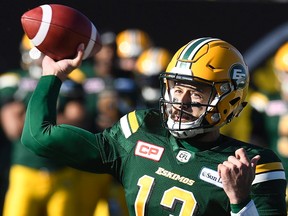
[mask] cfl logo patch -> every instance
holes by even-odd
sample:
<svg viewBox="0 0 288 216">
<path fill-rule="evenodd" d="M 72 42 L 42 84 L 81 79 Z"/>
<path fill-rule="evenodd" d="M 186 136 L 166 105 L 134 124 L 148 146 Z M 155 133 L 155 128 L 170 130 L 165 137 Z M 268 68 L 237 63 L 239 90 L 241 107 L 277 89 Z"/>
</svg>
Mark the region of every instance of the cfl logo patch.
<svg viewBox="0 0 288 216">
<path fill-rule="evenodd" d="M 179 151 L 176 157 L 177 160 L 183 163 L 187 163 L 191 157 L 191 153 L 190 153 L 186 151 L 181 151 L 183 150 Z"/>
</svg>

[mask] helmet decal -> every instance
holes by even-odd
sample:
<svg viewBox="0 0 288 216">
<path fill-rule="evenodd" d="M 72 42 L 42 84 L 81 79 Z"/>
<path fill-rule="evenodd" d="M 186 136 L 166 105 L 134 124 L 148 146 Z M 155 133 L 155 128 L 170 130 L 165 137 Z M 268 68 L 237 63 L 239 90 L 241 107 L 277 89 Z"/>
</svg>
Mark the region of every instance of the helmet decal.
<svg viewBox="0 0 288 216">
<path fill-rule="evenodd" d="M 230 74 L 231 80 L 233 80 L 236 85 L 236 89 L 241 88 L 243 88 L 245 85 L 247 81 L 247 74 L 244 67 L 240 64 L 236 64 L 231 67 Z"/>
<path fill-rule="evenodd" d="M 220 39 L 215 38 L 211 38 L 205 37 L 207 38 L 201 38 L 194 40 L 187 44 L 187 45 L 180 54 L 177 61 L 175 66 L 172 70 L 173 72 L 185 75 L 191 75 L 191 71 L 190 69 L 192 65 L 192 61 L 197 52 L 206 44 L 212 41 L 218 40 Z M 180 60 L 184 60 L 189 61 L 191 62 L 185 62 Z"/>
<path fill-rule="evenodd" d="M 179 59 L 192 60 L 195 55 L 203 46 L 211 41 L 217 40 L 219 39 L 213 38 L 199 38 L 201 39 L 194 40 L 190 42 L 182 52 L 179 57 Z M 178 64 L 180 62 L 176 63 Z M 177 66 L 179 65 L 175 65 Z"/>
</svg>

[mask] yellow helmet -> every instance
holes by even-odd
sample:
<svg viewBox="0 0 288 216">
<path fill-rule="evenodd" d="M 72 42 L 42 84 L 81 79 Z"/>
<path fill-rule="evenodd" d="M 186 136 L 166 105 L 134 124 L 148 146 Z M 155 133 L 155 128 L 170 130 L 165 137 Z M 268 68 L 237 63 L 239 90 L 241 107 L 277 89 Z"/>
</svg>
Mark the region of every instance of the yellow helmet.
<svg viewBox="0 0 288 216">
<path fill-rule="evenodd" d="M 158 75 L 165 70 L 168 65 L 171 58 L 172 57 L 170 53 L 167 49 L 160 47 L 152 47 L 147 49 L 138 57 L 138 58 L 136 62 L 136 71 L 143 75 L 147 76 Z"/>
<path fill-rule="evenodd" d="M 27 51 L 31 50 L 34 46 L 32 42 L 25 33 L 22 37 L 21 43 L 20 46 L 20 51 Z"/>
<path fill-rule="evenodd" d="M 154 107 L 159 105 L 160 92 L 159 89 L 160 88 L 159 81 L 159 74 L 165 70 L 170 61 L 172 56 L 170 52 L 166 49 L 161 47 L 152 47 L 147 49 L 137 58 L 136 65 L 136 72 L 140 75 L 136 77 L 141 87 L 141 94 L 145 102 L 148 107 L 152 106 Z"/>
<path fill-rule="evenodd" d="M 288 41 L 281 46 L 280 47 L 277 51 L 274 58 L 274 68 L 278 71 L 288 72 Z"/>
<path fill-rule="evenodd" d="M 162 91 L 160 101 L 161 110 L 164 126 L 175 136 L 179 138 L 186 138 L 217 129 L 229 122 L 240 113 L 247 103 L 244 101 L 248 91 L 249 77 L 248 68 L 240 52 L 230 44 L 220 39 L 214 38 L 200 38 L 191 41 L 178 50 L 167 67 L 166 72 L 160 73 L 160 81 Z M 181 123 L 181 121 L 174 122 L 171 118 L 171 107 L 175 105 L 172 92 L 175 82 L 188 84 L 199 83 L 207 85 L 211 88 L 210 102 L 206 104 L 191 103 L 190 105 L 195 107 L 200 106 L 206 107 L 205 111 L 196 121 Z"/>
<path fill-rule="evenodd" d="M 138 29 L 127 29 L 117 34 L 116 38 L 117 54 L 120 58 L 135 58 L 139 56 L 145 49 L 151 46 L 151 40 L 148 34 L 142 30 Z"/>
<path fill-rule="evenodd" d="M 279 82 L 279 88 L 281 92 L 282 100 L 283 98 L 286 102 L 288 99 L 288 85 L 287 87 L 288 79 L 288 42 L 286 42 L 278 49 L 274 57 L 274 72 Z"/>
</svg>

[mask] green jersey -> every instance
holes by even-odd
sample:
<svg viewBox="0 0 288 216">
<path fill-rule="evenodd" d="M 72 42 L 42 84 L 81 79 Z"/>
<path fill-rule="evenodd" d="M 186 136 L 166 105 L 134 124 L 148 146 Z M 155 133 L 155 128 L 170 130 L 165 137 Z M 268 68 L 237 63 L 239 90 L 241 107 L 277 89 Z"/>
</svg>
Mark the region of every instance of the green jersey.
<svg viewBox="0 0 288 216">
<path fill-rule="evenodd" d="M 201 143 L 190 140 L 177 139 L 162 127 L 159 112 L 155 110 L 142 110 L 132 112 L 124 116 L 111 128 L 107 129 L 101 133 L 94 134 L 79 128 L 68 125 L 56 125 L 56 102 L 61 82 L 56 76 L 44 76 L 40 80 L 29 104 L 22 137 L 22 142 L 29 148 L 40 155 L 62 161 L 71 166 L 79 169 L 97 173 L 110 173 L 123 185 L 130 214 L 139 216 L 150 215 L 203 215 L 208 216 L 221 215 L 230 215 L 230 204 L 228 198 L 223 189 L 221 181 L 217 172 L 217 166 L 230 156 L 235 154 L 235 150 L 242 147 L 246 149 L 249 159 L 260 153 L 261 158 L 256 169 L 256 176 L 253 182 L 251 196 L 260 215 L 286 215 L 285 196 L 286 180 L 282 164 L 276 155 L 270 150 L 250 145 L 222 135 L 215 142 L 207 143 Z"/>
</svg>

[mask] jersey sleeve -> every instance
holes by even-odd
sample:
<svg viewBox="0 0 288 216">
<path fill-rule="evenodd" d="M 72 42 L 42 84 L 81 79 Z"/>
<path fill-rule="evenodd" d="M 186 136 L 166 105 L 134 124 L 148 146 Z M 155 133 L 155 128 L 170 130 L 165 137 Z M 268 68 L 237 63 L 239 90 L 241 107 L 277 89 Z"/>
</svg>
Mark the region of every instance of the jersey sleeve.
<svg viewBox="0 0 288 216">
<path fill-rule="evenodd" d="M 53 159 L 75 168 L 88 171 L 96 172 L 104 170 L 104 166 L 100 151 L 101 145 L 103 145 L 102 140 L 102 134 L 100 133 L 96 135 L 90 132 L 74 126 L 62 124 L 57 126 L 56 121 L 56 107 L 59 90 L 60 90 L 61 82 L 56 76 L 42 76 L 30 100 L 27 108 L 26 115 L 21 141 L 25 146 L 38 155 Z"/>
<path fill-rule="evenodd" d="M 259 215 L 286 215 L 287 213 L 285 200 L 286 184 L 287 186 L 286 178 L 283 165 L 280 160 L 272 150 L 267 149 L 263 149 L 260 153 L 261 153 L 261 158 L 256 167 L 255 174 L 255 178 L 252 184 L 252 190 L 251 197 L 254 201 L 258 211 Z"/>
</svg>

